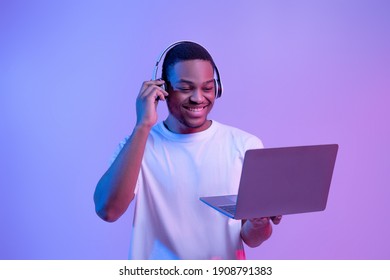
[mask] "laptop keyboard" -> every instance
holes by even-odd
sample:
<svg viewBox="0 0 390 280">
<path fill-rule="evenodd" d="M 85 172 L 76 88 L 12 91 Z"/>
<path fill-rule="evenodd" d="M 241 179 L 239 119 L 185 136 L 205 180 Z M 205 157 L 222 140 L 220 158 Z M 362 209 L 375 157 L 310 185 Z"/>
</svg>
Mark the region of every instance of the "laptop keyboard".
<svg viewBox="0 0 390 280">
<path fill-rule="evenodd" d="M 233 215 L 235 214 L 236 210 L 236 205 L 221 205 L 220 208 L 225 211 Z"/>
</svg>

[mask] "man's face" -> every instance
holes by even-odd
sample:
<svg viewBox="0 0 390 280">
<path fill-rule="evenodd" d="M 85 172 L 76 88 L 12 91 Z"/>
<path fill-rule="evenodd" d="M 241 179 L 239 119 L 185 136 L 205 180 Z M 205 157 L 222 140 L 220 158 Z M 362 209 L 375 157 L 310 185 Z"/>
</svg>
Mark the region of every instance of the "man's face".
<svg viewBox="0 0 390 280">
<path fill-rule="evenodd" d="M 212 64 L 208 61 L 196 59 L 178 62 L 168 69 L 169 86 L 168 91 L 169 95 L 167 101 L 169 111 L 169 115 L 165 122 L 170 130 L 176 133 L 191 133 L 203 131 L 211 125 L 211 121 L 206 119 L 213 106 L 215 99 L 215 91 L 214 70 Z"/>
</svg>

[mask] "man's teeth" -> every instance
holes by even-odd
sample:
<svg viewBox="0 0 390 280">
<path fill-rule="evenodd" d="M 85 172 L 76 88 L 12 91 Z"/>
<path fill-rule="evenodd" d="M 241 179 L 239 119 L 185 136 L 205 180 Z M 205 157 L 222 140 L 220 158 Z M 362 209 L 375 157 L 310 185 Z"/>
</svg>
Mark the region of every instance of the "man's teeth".
<svg viewBox="0 0 390 280">
<path fill-rule="evenodd" d="M 193 112 L 199 112 L 203 110 L 205 108 L 203 107 L 188 107 L 188 111 L 189 110 Z"/>
</svg>

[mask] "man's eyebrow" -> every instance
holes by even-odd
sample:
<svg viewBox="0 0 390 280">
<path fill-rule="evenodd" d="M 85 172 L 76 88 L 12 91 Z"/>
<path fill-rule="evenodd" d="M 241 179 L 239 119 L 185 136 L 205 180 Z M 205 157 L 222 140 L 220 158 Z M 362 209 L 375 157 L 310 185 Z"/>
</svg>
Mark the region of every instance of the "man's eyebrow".
<svg viewBox="0 0 390 280">
<path fill-rule="evenodd" d="M 214 83 L 214 79 L 210 79 L 212 80 L 209 80 L 203 83 L 203 84 Z"/>
<path fill-rule="evenodd" d="M 178 82 L 179 83 L 195 84 L 193 82 L 185 79 L 179 79 Z M 215 81 L 213 80 L 215 79 L 213 79 L 203 82 L 203 84 L 207 84 Z"/>
<path fill-rule="evenodd" d="M 178 83 L 182 83 L 193 84 L 193 82 L 188 80 L 183 79 L 179 79 L 178 82 Z"/>
</svg>

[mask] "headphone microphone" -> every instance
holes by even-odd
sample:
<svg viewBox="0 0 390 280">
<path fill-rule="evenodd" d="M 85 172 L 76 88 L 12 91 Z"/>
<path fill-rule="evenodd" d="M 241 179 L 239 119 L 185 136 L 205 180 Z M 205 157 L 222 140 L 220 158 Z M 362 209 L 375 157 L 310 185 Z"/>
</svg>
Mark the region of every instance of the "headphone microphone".
<svg viewBox="0 0 390 280">
<path fill-rule="evenodd" d="M 157 74 L 159 65 L 161 61 L 168 51 L 175 47 L 176 46 L 185 43 L 191 43 L 200 45 L 196 43 L 191 41 L 178 41 L 170 45 L 165 49 L 163 51 L 159 56 L 155 64 L 155 65 L 152 76 L 152 80 L 156 80 L 157 78 Z M 223 88 L 222 83 L 220 77 L 219 71 L 217 67 L 213 61 L 214 71 L 215 91 L 215 97 L 218 98 L 222 96 Z M 162 85 L 163 89 L 166 90 L 165 85 Z"/>
</svg>

